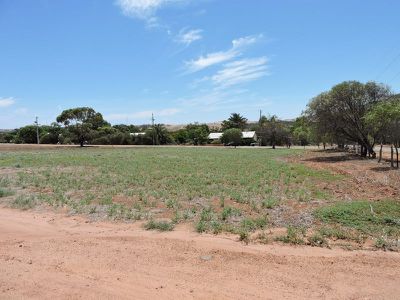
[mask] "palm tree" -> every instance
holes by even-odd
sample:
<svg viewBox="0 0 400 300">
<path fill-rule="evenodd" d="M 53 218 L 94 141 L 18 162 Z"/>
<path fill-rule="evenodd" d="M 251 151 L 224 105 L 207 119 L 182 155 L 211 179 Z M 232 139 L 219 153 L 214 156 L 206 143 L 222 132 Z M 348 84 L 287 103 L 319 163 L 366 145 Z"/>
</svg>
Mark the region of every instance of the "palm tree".
<svg viewBox="0 0 400 300">
<path fill-rule="evenodd" d="M 237 128 L 243 130 L 247 124 L 248 119 L 242 116 L 238 113 L 231 113 L 231 116 L 227 119 L 229 120 L 224 120 L 222 123 L 222 129 L 224 130 L 232 128 Z"/>
</svg>

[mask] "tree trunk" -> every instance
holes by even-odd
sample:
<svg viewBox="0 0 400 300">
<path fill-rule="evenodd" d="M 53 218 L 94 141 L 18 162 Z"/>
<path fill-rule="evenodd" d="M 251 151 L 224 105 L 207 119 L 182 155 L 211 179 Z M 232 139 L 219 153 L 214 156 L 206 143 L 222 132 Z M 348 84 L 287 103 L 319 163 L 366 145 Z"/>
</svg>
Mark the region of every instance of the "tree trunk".
<svg viewBox="0 0 400 300">
<path fill-rule="evenodd" d="M 393 145 L 391 145 L 391 167 L 394 168 L 394 156 Z"/>
<path fill-rule="evenodd" d="M 398 148 L 399 147 L 395 146 L 396 156 L 396 166 L 397 170 L 399 167 L 399 157 Z"/>
<path fill-rule="evenodd" d="M 383 145 L 382 141 L 380 147 L 379 156 L 378 163 L 380 163 L 382 159 L 382 153 Z"/>
<path fill-rule="evenodd" d="M 323 149 L 326 150 L 326 143 L 323 143 Z"/>
</svg>

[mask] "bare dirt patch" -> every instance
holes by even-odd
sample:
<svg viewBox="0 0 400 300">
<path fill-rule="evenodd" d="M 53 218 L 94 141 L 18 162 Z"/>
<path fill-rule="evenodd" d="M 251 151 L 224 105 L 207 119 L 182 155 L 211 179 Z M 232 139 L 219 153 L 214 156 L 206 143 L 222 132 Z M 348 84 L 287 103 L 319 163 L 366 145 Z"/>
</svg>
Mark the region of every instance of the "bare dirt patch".
<svg viewBox="0 0 400 300">
<path fill-rule="evenodd" d="M 289 157 L 287 161 L 305 164 L 312 168 L 322 170 L 328 170 L 335 174 L 345 175 L 346 179 L 339 182 L 328 182 L 321 183 L 321 188 L 332 192 L 335 198 L 346 200 L 361 199 L 369 200 L 392 199 L 400 199 L 400 170 L 392 169 L 386 163 L 378 164 L 376 160 L 363 159 L 356 155 L 340 152 L 309 151 L 301 155 Z"/>
<path fill-rule="evenodd" d="M 396 253 L 363 251 L 350 252 L 337 249 L 333 250 L 305 247 L 293 247 L 278 245 L 244 245 L 234 240 L 232 236 L 200 235 L 180 226 L 173 232 L 163 233 L 144 231 L 139 224 L 88 223 L 86 219 L 47 212 L 43 213 L 13 210 L 0 208 L 0 298 L 73 299 L 79 298 L 164 299 L 188 298 L 195 299 L 391 299 L 400 293 L 398 282 L 400 274 L 400 255 Z"/>
</svg>

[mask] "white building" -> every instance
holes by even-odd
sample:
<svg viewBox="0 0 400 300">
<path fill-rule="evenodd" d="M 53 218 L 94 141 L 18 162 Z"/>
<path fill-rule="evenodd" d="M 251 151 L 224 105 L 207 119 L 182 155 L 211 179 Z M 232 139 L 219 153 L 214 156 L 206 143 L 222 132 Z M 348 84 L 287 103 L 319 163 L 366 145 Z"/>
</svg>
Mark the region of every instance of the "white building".
<svg viewBox="0 0 400 300">
<path fill-rule="evenodd" d="M 251 139 L 255 141 L 257 141 L 257 136 L 255 131 L 243 131 L 242 134 L 242 138 L 245 139 Z M 208 139 L 213 141 L 218 140 L 222 137 L 223 133 L 219 133 L 215 132 L 209 134 Z"/>
</svg>

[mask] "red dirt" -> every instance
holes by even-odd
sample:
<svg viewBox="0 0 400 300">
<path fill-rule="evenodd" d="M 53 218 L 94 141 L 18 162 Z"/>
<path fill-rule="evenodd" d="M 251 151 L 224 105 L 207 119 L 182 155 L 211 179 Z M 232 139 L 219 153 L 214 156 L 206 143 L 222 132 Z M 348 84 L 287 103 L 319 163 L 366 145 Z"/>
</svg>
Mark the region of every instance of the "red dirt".
<svg viewBox="0 0 400 300">
<path fill-rule="evenodd" d="M 400 254 L 387 252 L 330 250 L 319 248 L 276 245 L 243 245 L 230 236 L 200 235 L 185 227 L 179 227 L 173 232 L 163 233 L 144 231 L 139 224 L 91 223 L 80 217 L 71 217 L 51 212 L 41 212 L 23 211 L 0 208 L 0 298 L 67 299 L 95 299 L 99 298 L 144 299 L 176 299 L 180 298 L 203 299 L 396 299 L 400 293 Z"/>
<path fill-rule="evenodd" d="M 334 152 L 310 151 L 296 157 L 289 157 L 287 161 L 305 164 L 313 169 L 326 170 L 330 171 L 334 174 L 345 175 L 345 180 L 336 181 L 329 183 L 323 182 L 320 188 L 331 191 L 335 198 L 347 200 L 352 200 L 367 199 L 371 200 L 390 199 L 400 199 L 400 171 L 396 169 L 391 169 L 389 163 L 377 163 L 377 160 L 363 159 L 356 155 L 342 152 Z"/>
</svg>

